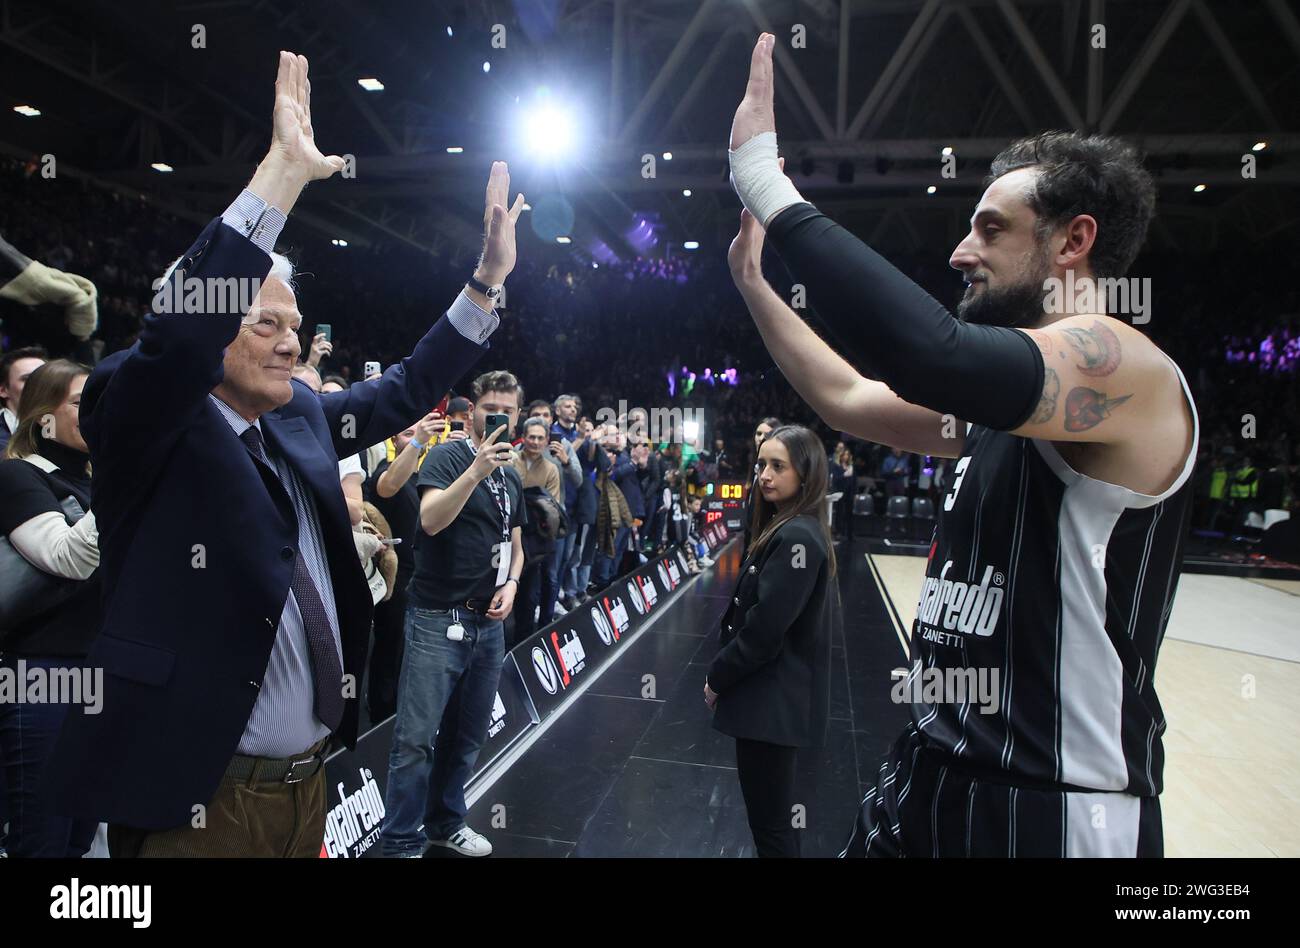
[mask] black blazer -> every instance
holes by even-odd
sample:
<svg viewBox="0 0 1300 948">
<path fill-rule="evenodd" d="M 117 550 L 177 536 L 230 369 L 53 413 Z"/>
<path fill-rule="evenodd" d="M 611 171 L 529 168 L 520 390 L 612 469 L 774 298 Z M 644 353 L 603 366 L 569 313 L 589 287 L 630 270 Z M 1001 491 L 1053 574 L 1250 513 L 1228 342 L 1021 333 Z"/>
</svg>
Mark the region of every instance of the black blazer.
<svg viewBox="0 0 1300 948">
<path fill-rule="evenodd" d="M 811 515 L 800 515 L 780 527 L 758 556 L 745 559 L 734 599 L 723 618 L 719 651 L 706 676 L 709 685 L 718 695 L 712 726 L 728 735 L 787 746 L 821 746 L 825 740 L 830 707 L 830 648 L 836 596 L 829 574 L 829 553 L 819 525 Z"/>
<path fill-rule="evenodd" d="M 238 745 L 264 677 L 288 593 L 298 532 L 292 504 L 278 480 L 258 466 L 208 395 L 223 377 L 223 350 L 238 334 L 243 313 L 149 315 L 137 344 L 102 361 L 85 384 L 79 419 L 93 463 L 93 503 L 99 529 L 105 618 L 86 661 L 104 672 L 102 714 L 69 713 L 47 773 L 57 812 L 145 829 L 163 829 L 189 823 L 194 805 L 209 802 Z M 344 671 L 360 683 L 368 649 L 372 606 L 339 483 L 337 459 L 389 437 L 426 413 L 488 349 L 463 337 L 444 316 L 417 343 L 411 355 L 376 379 L 323 397 L 294 379 L 291 402 L 259 419 L 266 442 L 294 468 L 314 500 L 337 607 Z M 218 219 L 208 225 L 177 267 L 193 278 L 266 278 L 271 262 L 267 254 Z M 348 699 L 338 734 L 350 745 L 356 742 L 359 702 Z"/>
</svg>

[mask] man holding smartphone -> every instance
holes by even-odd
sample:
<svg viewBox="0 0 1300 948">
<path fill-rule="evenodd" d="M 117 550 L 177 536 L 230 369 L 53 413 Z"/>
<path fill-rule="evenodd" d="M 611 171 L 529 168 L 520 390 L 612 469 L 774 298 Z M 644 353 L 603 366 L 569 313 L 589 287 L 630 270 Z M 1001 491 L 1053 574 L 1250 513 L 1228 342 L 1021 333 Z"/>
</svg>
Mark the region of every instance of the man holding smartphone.
<svg viewBox="0 0 1300 948">
<path fill-rule="evenodd" d="M 398 686 L 398 705 L 385 802 L 386 816 L 382 837 L 385 856 L 419 858 L 428 841 L 468 856 L 490 855 L 491 843 L 467 825 L 464 788 L 486 737 L 504 657 L 504 620 L 512 610 L 524 559 L 520 532 L 527 522 L 522 485 L 507 436 L 517 421 L 522 389 L 512 373 L 494 370 L 474 379 L 471 436 L 438 444 L 427 454 L 419 473 L 421 541 L 416 550 L 415 571 L 410 584 L 404 660 Z"/>
</svg>

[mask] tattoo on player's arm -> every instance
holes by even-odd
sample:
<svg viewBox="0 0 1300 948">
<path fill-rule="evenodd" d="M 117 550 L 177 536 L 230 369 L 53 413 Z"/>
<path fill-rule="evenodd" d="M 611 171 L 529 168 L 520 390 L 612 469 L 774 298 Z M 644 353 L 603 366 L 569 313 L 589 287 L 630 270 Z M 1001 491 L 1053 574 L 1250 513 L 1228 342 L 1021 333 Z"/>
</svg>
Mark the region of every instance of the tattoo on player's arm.
<svg viewBox="0 0 1300 948">
<path fill-rule="evenodd" d="M 1121 358 L 1121 346 L 1118 336 L 1107 326 L 1098 319 L 1089 329 L 1069 328 L 1062 330 L 1062 334 L 1067 342 L 1083 360 L 1082 364 L 1075 366 L 1083 375 L 1091 377 L 1103 377 L 1111 374 L 1118 368 Z"/>
<path fill-rule="evenodd" d="M 1076 387 L 1068 394 L 1065 405 L 1065 430 L 1072 432 L 1086 431 L 1094 427 L 1109 416 L 1112 410 L 1130 399 L 1132 393 L 1111 398 L 1104 393 L 1087 387 Z"/>
<path fill-rule="evenodd" d="M 1053 368 L 1045 368 L 1044 379 L 1042 393 L 1037 406 L 1030 420 L 1030 424 L 1044 424 L 1055 415 L 1060 387 L 1059 377 Z"/>
</svg>

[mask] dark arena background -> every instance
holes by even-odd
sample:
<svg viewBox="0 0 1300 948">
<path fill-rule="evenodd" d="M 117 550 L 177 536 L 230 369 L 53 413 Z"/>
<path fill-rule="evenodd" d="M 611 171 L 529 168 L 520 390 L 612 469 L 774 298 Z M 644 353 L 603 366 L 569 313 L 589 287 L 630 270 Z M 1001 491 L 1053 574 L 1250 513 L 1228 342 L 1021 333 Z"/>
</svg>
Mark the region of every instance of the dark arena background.
<svg viewBox="0 0 1300 948">
<path fill-rule="evenodd" d="M 514 857 L 750 857 L 791 844 L 804 859 L 841 856 L 897 738 L 919 715 L 900 686 L 920 654 L 912 637 L 962 606 L 930 570 L 979 428 L 945 458 L 866 437 L 884 428 L 841 415 L 838 356 L 795 366 L 755 323 L 727 258 L 742 212 L 729 161 L 729 138 L 760 34 L 772 33 L 775 124 L 785 174 L 801 196 L 954 314 L 994 258 L 974 225 L 995 158 L 1015 141 L 1056 129 L 1130 143 L 1154 186 L 1154 211 L 1118 306 L 1096 303 L 1130 347 L 1148 339 L 1181 369 L 1197 412 L 1178 530 L 1163 547 L 1154 523 L 1128 567 L 1108 562 L 1099 600 L 1114 647 L 1100 663 L 1146 711 L 1138 743 L 1156 747 L 1150 791 L 1054 778 L 1043 791 L 1158 801 L 1160 849 L 1112 854 L 1193 858 L 1194 873 L 1153 875 L 1173 912 L 1251 913 L 1229 859 L 1300 856 L 1300 473 L 1300 288 L 1300 3 L 1281 0 L 542 0 L 76 2 L 0 0 L 0 389 L 8 451 L 0 470 L 0 784 L 0 875 L 36 879 L 26 856 L 190 855 L 416 856 L 496 867 Z M 154 292 L 173 261 L 197 277 L 264 277 L 264 230 L 293 265 L 298 322 L 258 359 L 296 359 L 293 377 L 247 383 L 287 394 L 248 413 L 225 397 L 243 339 L 269 339 L 206 300 Z M 825 460 L 805 524 L 838 567 L 812 595 L 746 557 L 752 515 L 782 516 L 757 447 L 772 421 L 807 428 Z M 863 288 L 861 321 L 818 308 L 841 288 L 796 273 L 770 222 L 762 271 L 777 296 L 863 379 L 890 379 L 913 357 L 890 341 L 919 321 L 869 322 L 884 296 Z M 498 530 L 495 474 L 440 520 L 429 501 L 450 499 L 500 392 L 474 379 L 501 370 L 517 379 L 509 459 L 530 521 L 504 555 L 468 527 L 471 513 Z M 701 697 L 722 645 L 743 653 L 775 691 L 754 707 L 822 705 L 820 739 L 750 740 Z M 269 193 L 214 224 L 270 162 L 298 98 L 290 150 L 306 139 L 340 161 L 304 188 L 278 231 Z M 282 704 L 320 671 L 314 621 L 343 655 L 345 722 L 335 730 L 318 695 L 299 744 L 273 751 Z M 976 782 L 1016 787 L 1015 766 L 933 799 L 934 845 L 909 855 L 970 855 Z M 266 774 L 293 827 L 286 845 L 260 819 L 225 814 L 216 785 L 249 793 Z M 1184 421 L 1134 398 L 1127 462 L 1141 467 Z M 1077 898 L 1097 917 L 1157 904 L 1107 865 Z M 499 320 L 485 343 L 449 318 L 425 362 L 415 348 L 449 307 L 485 320 L 489 299 Z M 277 431 L 286 418 L 340 480 L 323 494 Z M 1041 848 L 1013 801 L 1004 855 L 1071 855 L 1073 843 Z M 962 414 L 1009 378 L 992 368 L 930 410 Z M 41 376 L 50 359 L 82 364 L 24 428 Z M 271 467 L 228 437 L 263 412 Z M 1068 583 L 1049 555 L 1020 578 L 1052 588 L 1070 616 Z M 759 744 L 789 753 L 758 768 L 743 788 L 737 753 Z M 509 165 L 497 221 L 484 225 L 494 160 Z M 1056 611 L 1016 633 L 1031 651 L 1060 630 Z M 503 624 L 465 604 L 514 588 Z M 940 845 L 945 814 L 966 826 L 965 853 Z M 1140 610 L 1147 570 L 1174 595 Z M 465 784 L 461 832 L 444 818 L 460 774 Z M 756 825 L 774 798 L 795 832 Z M 338 551 L 345 510 L 360 538 L 350 560 Z M 1060 550 L 1095 525 L 1060 517 Z M 1020 523 L 1015 506 L 986 515 L 986 532 Z M 1098 410 L 1106 425 L 1127 424 L 1123 395 Z M 502 654 L 494 692 L 483 654 L 493 634 Z M 484 230 L 512 228 L 508 265 Z M 138 362 L 149 380 L 128 404 L 126 375 Z M 745 639 L 784 616 L 765 652 Z M 1129 665 L 1149 622 L 1151 661 Z M 816 627 L 812 671 L 797 636 Z M 463 618 L 474 650 L 452 648 Z M 931 379 L 969 377 L 936 361 Z M 456 879 L 444 861 L 427 880 Z M 163 882 L 141 868 L 121 879 Z"/>
</svg>

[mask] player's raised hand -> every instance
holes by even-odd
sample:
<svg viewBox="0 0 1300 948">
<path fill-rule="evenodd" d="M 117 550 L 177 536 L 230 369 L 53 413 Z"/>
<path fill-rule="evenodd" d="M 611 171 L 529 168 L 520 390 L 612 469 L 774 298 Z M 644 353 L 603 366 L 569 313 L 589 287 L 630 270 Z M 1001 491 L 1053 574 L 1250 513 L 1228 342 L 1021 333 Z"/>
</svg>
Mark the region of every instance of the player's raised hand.
<svg viewBox="0 0 1300 948">
<path fill-rule="evenodd" d="M 751 58 L 749 77 L 744 96 L 734 115 L 729 146 L 733 150 L 737 149 L 752 137 L 763 132 L 775 132 L 773 54 L 775 38 L 772 34 L 762 32 L 755 46 Z"/>
<path fill-rule="evenodd" d="M 510 178 L 507 163 L 497 160 L 492 167 L 486 191 L 484 219 L 484 231 L 485 243 L 477 278 L 490 285 L 501 284 L 513 269 L 516 262 L 516 244 L 515 225 L 523 209 L 524 195 L 519 192 L 513 204 L 509 204 Z"/>
</svg>

